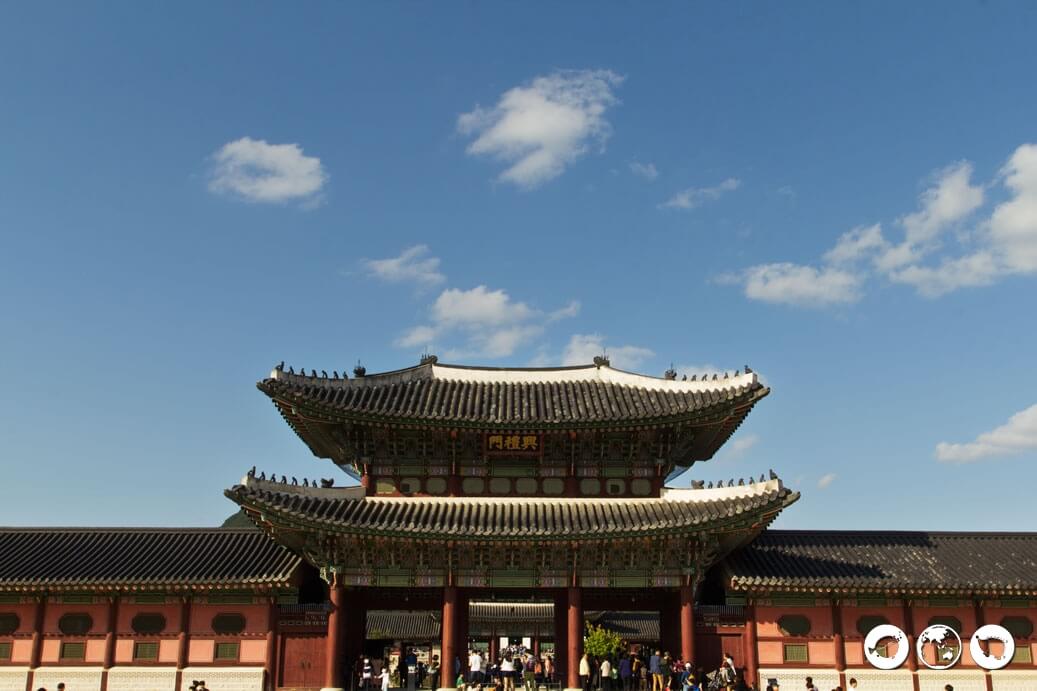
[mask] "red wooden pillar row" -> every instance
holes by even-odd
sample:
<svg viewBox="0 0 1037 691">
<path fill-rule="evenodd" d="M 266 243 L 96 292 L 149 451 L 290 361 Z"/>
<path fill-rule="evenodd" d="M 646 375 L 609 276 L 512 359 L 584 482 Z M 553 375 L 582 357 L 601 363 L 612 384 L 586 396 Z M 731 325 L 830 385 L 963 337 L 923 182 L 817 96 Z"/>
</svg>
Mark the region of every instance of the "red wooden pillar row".
<svg viewBox="0 0 1037 691">
<path fill-rule="evenodd" d="M 582 653 L 583 629 L 584 616 L 582 604 L 581 589 L 577 587 L 569 587 L 567 591 L 567 688 L 579 688 L 579 666 Z"/>
</svg>

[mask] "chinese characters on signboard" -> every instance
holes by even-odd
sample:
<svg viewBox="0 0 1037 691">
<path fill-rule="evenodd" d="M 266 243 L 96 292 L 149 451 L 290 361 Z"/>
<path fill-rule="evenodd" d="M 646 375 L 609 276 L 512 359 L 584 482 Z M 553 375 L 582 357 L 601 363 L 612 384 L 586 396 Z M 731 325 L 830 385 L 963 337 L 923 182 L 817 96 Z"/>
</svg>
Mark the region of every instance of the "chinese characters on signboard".
<svg viewBox="0 0 1037 691">
<path fill-rule="evenodd" d="M 495 455 L 535 455 L 540 453 L 542 440 L 539 434 L 506 433 L 502 434 L 486 434 L 485 439 L 485 449 L 487 453 Z"/>
</svg>

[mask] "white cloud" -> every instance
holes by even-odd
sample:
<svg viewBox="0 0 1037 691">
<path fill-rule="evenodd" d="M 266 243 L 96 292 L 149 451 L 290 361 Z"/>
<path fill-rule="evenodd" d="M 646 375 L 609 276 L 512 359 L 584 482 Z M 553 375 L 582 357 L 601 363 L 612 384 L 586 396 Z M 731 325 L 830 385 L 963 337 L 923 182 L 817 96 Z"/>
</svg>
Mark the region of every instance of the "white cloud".
<svg viewBox="0 0 1037 691">
<path fill-rule="evenodd" d="M 473 327 L 478 326 L 498 326 L 504 324 L 512 324 L 527 320 L 534 314 L 533 310 L 523 302 L 514 302 L 504 290 L 489 290 L 484 284 L 469 290 L 446 289 L 438 296 L 431 310 L 433 320 L 442 325 L 447 326 Z"/>
<path fill-rule="evenodd" d="M 714 186 L 701 188 L 689 188 L 679 192 L 665 202 L 659 205 L 662 208 L 693 209 L 708 201 L 716 200 L 724 194 L 738 189 L 741 185 L 741 180 L 734 178 L 729 178 Z"/>
<path fill-rule="evenodd" d="M 965 160 L 935 173 L 933 177 L 935 184 L 920 194 L 920 210 L 902 217 L 901 221 L 906 231 L 908 241 L 917 244 L 921 244 L 933 238 L 950 225 L 964 218 L 983 204 L 984 196 L 984 189 L 971 183 L 973 165 Z"/>
<path fill-rule="evenodd" d="M 930 186 L 920 195 L 918 210 L 897 219 L 905 234 L 899 243 L 888 242 L 879 224 L 855 228 L 839 237 L 834 247 L 824 254 L 822 266 L 781 263 L 760 264 L 743 271 L 724 274 L 718 279 L 723 283 L 743 285 L 747 297 L 772 302 L 820 306 L 857 301 L 867 278 L 881 276 L 892 282 L 911 286 L 923 297 L 934 298 L 961 288 L 989 285 L 1008 275 L 1037 273 L 1037 144 L 1019 145 L 1000 172 L 997 179 L 1009 193 L 1008 199 L 997 204 L 987 217 L 974 221 L 972 229 L 961 226 L 982 207 L 988 187 L 971 183 L 973 168 L 970 162 L 960 162 L 932 174 Z M 957 254 L 946 251 L 944 239 L 950 230 L 955 230 L 956 245 L 965 249 Z"/>
<path fill-rule="evenodd" d="M 967 463 L 990 458 L 1013 456 L 1029 452 L 1037 454 L 1037 403 L 1011 416 L 1007 422 L 991 431 L 980 434 L 974 441 L 965 443 L 953 443 L 941 442 L 936 445 L 935 456 L 939 461 L 955 463 Z"/>
<path fill-rule="evenodd" d="M 824 255 L 825 261 L 834 264 L 850 264 L 855 263 L 887 247 L 888 245 L 882 235 L 881 224 L 874 224 L 870 226 L 861 226 L 844 233 L 838 240 L 835 246 Z"/>
<path fill-rule="evenodd" d="M 281 203 L 296 200 L 315 202 L 328 177 L 317 157 L 305 156 L 298 144 L 270 144 L 265 141 L 244 137 L 238 140 L 227 143 L 213 155 L 214 165 L 209 187 L 212 192 L 230 194 L 249 201 Z"/>
<path fill-rule="evenodd" d="M 632 173 L 637 176 L 650 181 L 654 180 L 660 175 L 654 163 L 643 163 L 634 161 L 636 162 L 630 162 L 629 167 Z"/>
<path fill-rule="evenodd" d="M 924 297 L 935 298 L 960 288 L 981 286 L 993 283 L 1002 271 L 995 257 L 988 251 L 981 251 L 954 259 L 946 259 L 939 265 L 934 267 L 911 265 L 891 272 L 888 277 L 893 282 L 911 285 Z"/>
<path fill-rule="evenodd" d="M 612 130 L 604 116 L 607 109 L 617 101 L 612 90 L 622 82 L 622 77 L 608 70 L 565 70 L 535 78 L 530 84 L 512 88 L 503 94 L 496 105 L 491 108 L 476 107 L 473 111 L 459 115 L 456 128 L 463 135 L 476 137 L 467 148 L 469 155 L 488 155 L 509 164 L 498 179 L 527 188 L 535 187 L 561 174 L 565 168 L 593 147 L 603 148 Z"/>
<path fill-rule="evenodd" d="M 740 435 L 723 446 L 718 454 L 718 460 L 732 461 L 740 459 L 746 455 L 748 451 L 757 445 L 760 439 L 758 435 L 753 434 L 747 435 Z"/>
<path fill-rule="evenodd" d="M 439 342 L 460 342 L 458 346 L 448 348 L 442 353 L 446 357 L 460 359 L 475 357 L 497 358 L 510 356 L 518 349 L 532 341 L 543 333 L 547 324 L 577 315 L 580 304 L 574 300 L 564 307 L 547 314 L 522 302 L 514 300 L 504 290 L 492 290 L 482 285 L 468 290 L 452 288 L 443 290 L 429 308 L 429 323 L 417 325 L 404 332 L 394 343 L 397 347 L 410 348 L 419 346 L 431 348 Z"/>
<path fill-rule="evenodd" d="M 562 354 L 562 365 L 566 366 L 590 364 L 596 356 L 607 354 L 611 365 L 616 368 L 633 370 L 646 360 L 654 355 L 653 351 L 647 348 L 632 345 L 612 346 L 607 345 L 604 335 L 598 334 L 574 334 L 570 339 Z"/>
<path fill-rule="evenodd" d="M 576 300 L 572 300 L 565 306 L 548 314 L 548 321 L 552 322 L 567 318 L 575 317 L 579 314 L 581 307 L 580 301 Z"/>
<path fill-rule="evenodd" d="M 829 473 L 822 476 L 818 481 L 817 485 L 819 489 L 826 489 L 834 482 L 837 477 L 836 473 Z"/>
<path fill-rule="evenodd" d="M 364 260 L 363 264 L 371 276 L 390 282 L 413 282 L 427 286 L 442 283 L 446 277 L 439 271 L 440 259 L 429 255 L 430 249 L 425 245 L 416 245 L 407 248 L 397 257 Z"/>
<path fill-rule="evenodd" d="M 932 183 L 919 197 L 919 210 L 901 217 L 899 221 L 905 232 L 904 240 L 900 244 L 886 247 L 884 252 L 876 258 L 876 265 L 880 270 L 889 272 L 919 260 L 939 247 L 939 236 L 980 207 L 984 199 L 984 188 L 971 183 L 973 168 L 970 162 L 962 161 L 935 172 L 930 177 Z"/>
<path fill-rule="evenodd" d="M 751 267 L 740 275 L 736 275 L 733 280 L 744 284 L 745 295 L 750 299 L 780 304 L 810 307 L 819 307 L 856 302 L 859 298 L 860 276 L 847 270 L 831 267 L 816 267 L 791 263 L 770 263 Z"/>
<path fill-rule="evenodd" d="M 1011 199 L 996 206 L 988 223 L 989 239 L 999 256 L 1006 271 L 1025 273 L 1037 272 L 1037 144 L 1025 144 L 1017 149 L 1001 172 L 1004 184 L 1013 194 Z"/>
<path fill-rule="evenodd" d="M 432 347 L 437 335 L 437 331 L 434 327 L 427 325 L 419 325 L 409 329 L 393 343 L 398 347 L 408 348 L 413 347 Z"/>
</svg>

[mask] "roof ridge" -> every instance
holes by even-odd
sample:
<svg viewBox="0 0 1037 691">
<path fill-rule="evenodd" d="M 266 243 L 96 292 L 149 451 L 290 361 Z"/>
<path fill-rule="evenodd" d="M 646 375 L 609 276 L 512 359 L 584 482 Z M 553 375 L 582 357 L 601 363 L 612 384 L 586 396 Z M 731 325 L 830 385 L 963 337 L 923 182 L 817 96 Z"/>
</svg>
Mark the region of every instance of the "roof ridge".
<svg viewBox="0 0 1037 691">
<path fill-rule="evenodd" d="M 206 532 L 227 533 L 256 533 L 255 528 L 251 527 L 190 526 L 179 527 L 117 526 L 0 526 L 0 533 L 19 532 L 72 532 L 83 533 L 98 532 L 153 533 L 202 533 Z"/>
<path fill-rule="evenodd" d="M 919 535 L 949 537 L 1000 537 L 1004 536 L 1037 537 L 1037 531 L 938 531 L 918 530 L 838 529 L 768 529 L 760 536 L 771 535 L 864 535 L 872 536 Z"/>
</svg>

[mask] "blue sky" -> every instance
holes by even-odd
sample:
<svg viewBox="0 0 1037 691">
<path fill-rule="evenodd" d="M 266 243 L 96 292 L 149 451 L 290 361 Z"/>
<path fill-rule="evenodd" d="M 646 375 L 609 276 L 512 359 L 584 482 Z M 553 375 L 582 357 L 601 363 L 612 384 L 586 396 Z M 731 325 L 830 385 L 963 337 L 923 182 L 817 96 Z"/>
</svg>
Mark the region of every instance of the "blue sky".
<svg viewBox="0 0 1037 691">
<path fill-rule="evenodd" d="M 711 481 L 775 470 L 804 497 L 779 520 L 780 527 L 1033 530 L 1031 472 L 1037 457 L 1037 171 L 1036 6 L 1031 3 L 918 3 L 435 4 L 7 4 L 0 11 L 0 350 L 4 371 L 0 408 L 0 523 L 19 525 L 209 525 L 234 510 L 220 494 L 251 466 L 301 477 L 328 476 L 327 462 L 312 458 L 254 386 L 282 358 L 296 367 L 348 370 L 360 359 L 370 372 L 413 365 L 426 347 L 450 362 L 523 365 L 584 361 L 606 348 L 617 366 L 660 375 L 671 363 L 688 372 L 753 366 L 773 388 L 722 454 L 690 474 Z"/>
</svg>

